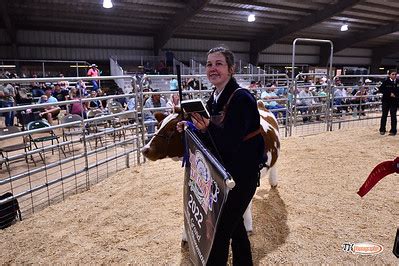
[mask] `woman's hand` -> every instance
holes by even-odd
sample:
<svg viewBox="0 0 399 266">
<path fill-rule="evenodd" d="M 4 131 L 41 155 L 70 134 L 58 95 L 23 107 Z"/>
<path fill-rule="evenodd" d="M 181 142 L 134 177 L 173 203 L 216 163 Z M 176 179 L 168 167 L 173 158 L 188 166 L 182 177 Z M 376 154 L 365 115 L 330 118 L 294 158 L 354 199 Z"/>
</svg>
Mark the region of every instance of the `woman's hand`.
<svg viewBox="0 0 399 266">
<path fill-rule="evenodd" d="M 204 117 L 197 113 L 192 113 L 191 116 L 194 124 L 196 128 L 202 131 L 203 133 L 208 128 L 210 121 L 210 120 Z"/>
<path fill-rule="evenodd" d="M 181 121 L 177 123 L 176 128 L 179 133 L 182 133 L 185 129 L 187 126 L 187 121 Z"/>
</svg>

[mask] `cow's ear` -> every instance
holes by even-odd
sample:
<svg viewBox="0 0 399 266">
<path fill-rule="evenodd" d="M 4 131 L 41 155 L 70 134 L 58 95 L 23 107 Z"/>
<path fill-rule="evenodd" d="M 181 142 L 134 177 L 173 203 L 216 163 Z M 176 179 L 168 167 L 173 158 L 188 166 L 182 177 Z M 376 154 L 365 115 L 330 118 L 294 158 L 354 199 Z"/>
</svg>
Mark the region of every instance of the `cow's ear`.
<svg viewBox="0 0 399 266">
<path fill-rule="evenodd" d="M 257 104 L 258 109 L 265 110 L 266 109 L 264 104 L 263 101 L 259 100 L 258 99 Z"/>
<path fill-rule="evenodd" d="M 180 113 L 181 112 L 181 108 L 180 107 L 174 106 L 173 113 Z"/>
<path fill-rule="evenodd" d="M 159 122 L 158 123 L 162 121 L 166 116 L 164 113 L 160 112 L 155 112 L 154 115 L 155 119 Z"/>
</svg>

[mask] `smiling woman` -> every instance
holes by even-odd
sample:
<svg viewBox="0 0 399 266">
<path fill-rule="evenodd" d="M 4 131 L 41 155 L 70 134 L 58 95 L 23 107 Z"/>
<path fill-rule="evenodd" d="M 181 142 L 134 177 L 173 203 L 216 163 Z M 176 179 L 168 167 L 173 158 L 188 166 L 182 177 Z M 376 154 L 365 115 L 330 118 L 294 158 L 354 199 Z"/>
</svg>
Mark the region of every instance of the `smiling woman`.
<svg viewBox="0 0 399 266">
<path fill-rule="evenodd" d="M 248 90 L 240 88 L 233 76 L 234 72 L 234 55 L 229 49 L 222 47 L 217 47 L 210 50 L 207 55 L 206 73 L 209 80 L 214 86 L 214 90 L 206 106 L 210 115 L 210 120 L 197 113 L 192 113 L 191 117 L 195 126 L 199 130 L 198 135 L 204 144 L 234 178 L 236 185 L 229 194 L 219 220 L 212 248 L 207 263 L 211 265 L 225 265 L 227 261 L 231 239 L 233 254 L 233 264 L 242 265 L 252 265 L 251 247 L 243 220 L 243 215 L 254 194 L 259 181 L 260 171 L 259 166 L 264 159 L 264 141 L 261 135 L 259 113 L 255 99 Z M 185 122 L 178 122 L 178 130 L 181 131 Z"/>
</svg>

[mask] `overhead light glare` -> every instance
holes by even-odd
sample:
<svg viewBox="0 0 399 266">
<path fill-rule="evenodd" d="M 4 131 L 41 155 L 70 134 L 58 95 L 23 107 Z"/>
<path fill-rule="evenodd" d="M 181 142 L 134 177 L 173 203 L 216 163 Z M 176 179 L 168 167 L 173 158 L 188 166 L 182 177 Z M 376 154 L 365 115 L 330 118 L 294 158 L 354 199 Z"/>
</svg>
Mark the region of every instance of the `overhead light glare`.
<svg viewBox="0 0 399 266">
<path fill-rule="evenodd" d="M 87 68 L 90 66 L 84 65 L 71 65 L 68 67 L 73 68 Z"/>
<path fill-rule="evenodd" d="M 103 7 L 108 9 L 113 7 L 112 0 L 104 0 L 103 3 Z"/>
<path fill-rule="evenodd" d="M 248 17 L 248 22 L 254 22 L 256 18 L 255 19 L 255 14 L 250 14 Z"/>
<path fill-rule="evenodd" d="M 347 24 L 345 24 L 341 26 L 340 30 L 344 32 L 344 31 L 348 31 L 348 29 L 349 29 Z"/>
<path fill-rule="evenodd" d="M 384 70 L 386 68 L 382 67 L 379 67 L 379 70 Z"/>
<path fill-rule="evenodd" d="M 17 66 L 15 65 L 0 65 L 0 68 L 14 68 Z"/>
</svg>

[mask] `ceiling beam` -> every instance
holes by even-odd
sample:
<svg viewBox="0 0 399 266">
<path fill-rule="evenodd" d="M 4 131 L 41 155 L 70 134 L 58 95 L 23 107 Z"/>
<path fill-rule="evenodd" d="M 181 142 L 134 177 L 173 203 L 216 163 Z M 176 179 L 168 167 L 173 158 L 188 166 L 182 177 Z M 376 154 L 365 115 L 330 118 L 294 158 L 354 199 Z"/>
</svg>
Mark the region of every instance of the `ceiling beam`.
<svg viewBox="0 0 399 266">
<path fill-rule="evenodd" d="M 341 51 L 354 45 L 355 44 L 386 35 L 399 31 L 399 21 L 395 22 L 381 26 L 373 30 L 369 30 L 364 32 L 365 33 L 353 34 L 349 34 L 344 37 L 344 38 L 337 40 L 334 41 L 334 53 Z"/>
<path fill-rule="evenodd" d="M 250 5 L 256 7 L 256 6 L 261 7 L 280 10 L 284 11 L 288 11 L 302 13 L 302 14 L 307 13 L 311 13 L 312 11 L 312 9 L 305 7 L 296 7 L 279 4 L 267 3 L 251 0 L 234 0 L 230 1 L 226 1 L 240 4 Z"/>
<path fill-rule="evenodd" d="M 192 17 L 196 14 L 201 11 L 204 6 L 210 1 L 208 0 L 187 0 L 185 8 L 182 10 L 177 10 L 176 14 L 171 18 L 169 23 L 166 23 L 164 27 L 160 29 L 154 37 L 154 54 L 158 56 L 159 52 L 167 42 L 172 36 L 175 31 Z"/>
<path fill-rule="evenodd" d="M 250 59 L 252 64 L 257 64 L 259 53 L 279 40 L 288 35 L 314 25 L 323 21 L 365 0 L 338 0 L 335 4 L 331 4 L 327 5 L 321 10 L 316 11 L 284 27 L 271 31 L 265 32 L 256 39 L 251 41 Z"/>
</svg>

